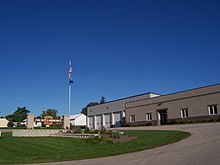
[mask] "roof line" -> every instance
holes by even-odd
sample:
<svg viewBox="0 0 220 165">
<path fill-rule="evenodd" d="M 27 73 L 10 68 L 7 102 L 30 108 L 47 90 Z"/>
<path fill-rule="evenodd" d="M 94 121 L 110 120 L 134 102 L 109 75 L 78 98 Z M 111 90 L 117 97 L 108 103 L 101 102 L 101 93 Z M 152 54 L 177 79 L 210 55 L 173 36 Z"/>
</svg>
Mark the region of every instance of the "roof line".
<svg viewBox="0 0 220 165">
<path fill-rule="evenodd" d="M 151 92 L 146 92 L 148 93 L 144 93 L 136 95 L 126 97 L 118 99 L 117 99 L 100 104 L 91 106 L 88 107 L 92 107 L 105 104 L 114 102 L 122 100 L 131 98 L 140 96 L 148 94 L 153 94 L 160 95 L 160 96 L 162 95 L 157 93 Z"/>
<path fill-rule="evenodd" d="M 148 94 L 152 94 L 161 95 L 157 97 L 159 97 L 171 95 L 185 92 L 196 90 L 209 87 L 214 86 L 220 85 L 220 83 L 216 83 L 218 84 L 209 85 L 201 87 L 189 89 L 190 90 L 185 90 L 177 92 L 175 92 L 167 94 L 162 95 L 157 93 L 151 92 L 144 93 L 140 94 L 127 97 L 114 100 L 110 101 L 107 102 L 102 104 L 97 104 L 99 105 L 108 104 L 106 103 L 111 103 L 113 102 L 122 100 L 127 99 L 134 97 L 140 96 Z M 149 99 L 154 99 L 154 97 L 152 98 L 146 98 Z M 98 106 L 96 105 L 92 106 L 89 107 L 91 107 Z M 137 100 L 135 101 L 130 101 L 133 102 L 139 101 Z"/>
<path fill-rule="evenodd" d="M 175 92 L 167 94 L 162 95 L 157 97 L 150 98 L 148 99 L 153 99 L 167 96 L 177 94 L 191 91 L 201 89 L 210 87 L 220 85 L 220 83 L 217 84 L 209 85 L 201 87 L 194 88 L 190 89 L 177 92 Z M 139 101 L 141 100 L 137 100 L 129 102 L 130 103 Z M 144 98 L 143 100 L 145 100 Z"/>
</svg>

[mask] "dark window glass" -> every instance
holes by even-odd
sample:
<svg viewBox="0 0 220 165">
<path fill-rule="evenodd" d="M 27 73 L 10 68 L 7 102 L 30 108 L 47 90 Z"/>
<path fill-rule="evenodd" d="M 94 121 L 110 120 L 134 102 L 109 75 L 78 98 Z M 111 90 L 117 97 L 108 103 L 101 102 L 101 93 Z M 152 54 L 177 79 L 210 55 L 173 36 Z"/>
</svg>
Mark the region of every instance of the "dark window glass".
<svg viewBox="0 0 220 165">
<path fill-rule="evenodd" d="M 214 114 L 217 114 L 217 106 L 214 106 Z"/>
</svg>

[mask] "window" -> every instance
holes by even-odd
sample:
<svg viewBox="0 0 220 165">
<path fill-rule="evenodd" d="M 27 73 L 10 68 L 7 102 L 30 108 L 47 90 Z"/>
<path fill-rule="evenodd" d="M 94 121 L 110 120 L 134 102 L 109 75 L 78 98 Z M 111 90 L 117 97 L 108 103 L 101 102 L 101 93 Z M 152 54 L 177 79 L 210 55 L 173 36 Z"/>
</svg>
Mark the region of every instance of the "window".
<svg viewBox="0 0 220 165">
<path fill-rule="evenodd" d="M 187 118 L 188 116 L 188 109 L 181 109 L 181 118 Z"/>
<path fill-rule="evenodd" d="M 135 115 L 130 115 L 130 122 L 135 122 Z"/>
<path fill-rule="evenodd" d="M 217 105 L 211 105 L 209 106 L 208 107 L 209 115 L 217 115 Z"/>
<path fill-rule="evenodd" d="M 151 121 L 152 119 L 152 113 L 147 113 L 146 116 L 146 121 Z"/>
</svg>

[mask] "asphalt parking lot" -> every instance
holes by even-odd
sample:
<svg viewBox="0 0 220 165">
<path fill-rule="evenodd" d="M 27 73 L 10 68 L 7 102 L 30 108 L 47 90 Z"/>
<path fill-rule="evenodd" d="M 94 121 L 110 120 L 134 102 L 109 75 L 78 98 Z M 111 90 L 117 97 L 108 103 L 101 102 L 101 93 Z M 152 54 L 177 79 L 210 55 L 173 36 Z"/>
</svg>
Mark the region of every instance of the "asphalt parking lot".
<svg viewBox="0 0 220 165">
<path fill-rule="evenodd" d="M 152 149 L 139 152 L 110 157 L 101 158 L 76 161 L 60 162 L 54 163 L 45 163 L 40 165 L 120 165 L 161 165 L 159 164 L 168 165 L 220 165 L 220 123 L 208 123 L 206 124 L 202 124 L 180 125 L 162 126 L 148 127 L 139 127 L 121 128 L 117 128 L 123 130 L 127 129 L 132 130 L 179 130 L 189 132 L 191 133 L 191 136 L 188 138 L 176 143 Z"/>
</svg>

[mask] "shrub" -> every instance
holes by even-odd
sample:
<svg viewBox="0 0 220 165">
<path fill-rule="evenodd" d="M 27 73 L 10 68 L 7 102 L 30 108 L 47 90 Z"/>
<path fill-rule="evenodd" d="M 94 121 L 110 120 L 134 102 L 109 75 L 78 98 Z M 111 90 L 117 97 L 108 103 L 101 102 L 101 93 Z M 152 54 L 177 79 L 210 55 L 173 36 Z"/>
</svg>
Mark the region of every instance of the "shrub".
<svg viewBox="0 0 220 165">
<path fill-rule="evenodd" d="M 94 130 L 94 131 L 95 134 L 99 134 L 101 132 L 98 130 Z"/>
<path fill-rule="evenodd" d="M 146 126 L 152 126 L 152 123 L 147 123 Z"/>
<path fill-rule="evenodd" d="M 176 124 L 186 124 L 190 122 L 186 120 L 180 120 L 176 122 L 178 123 Z"/>
<path fill-rule="evenodd" d="M 73 129 L 73 133 L 82 133 L 82 131 L 80 127 L 76 127 Z"/>
<path fill-rule="evenodd" d="M 86 140 L 93 143 L 99 143 L 103 141 L 103 139 L 98 136 L 97 136 L 87 139 Z"/>
<path fill-rule="evenodd" d="M 100 132 L 100 134 L 106 134 L 107 132 L 106 128 L 104 127 L 103 126 Z"/>
<path fill-rule="evenodd" d="M 7 125 L 8 127 L 12 128 L 14 125 L 15 124 L 11 121 L 9 121 Z"/>
<path fill-rule="evenodd" d="M 54 128 L 61 129 L 62 127 L 62 123 L 55 123 L 53 126 Z"/>
<path fill-rule="evenodd" d="M 47 126 L 43 123 L 42 122 L 42 127 L 46 127 Z"/>
<path fill-rule="evenodd" d="M 113 131 L 115 132 L 111 132 L 111 138 L 115 138 L 116 139 L 120 138 L 119 133 L 120 132 Z"/>
<path fill-rule="evenodd" d="M 84 131 L 84 133 L 90 133 L 90 131 L 89 127 L 86 127 Z"/>
<path fill-rule="evenodd" d="M 169 124 L 176 124 L 178 123 L 174 120 L 170 120 L 166 123 Z"/>
</svg>

